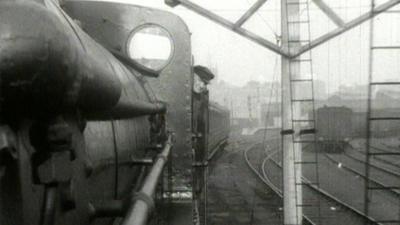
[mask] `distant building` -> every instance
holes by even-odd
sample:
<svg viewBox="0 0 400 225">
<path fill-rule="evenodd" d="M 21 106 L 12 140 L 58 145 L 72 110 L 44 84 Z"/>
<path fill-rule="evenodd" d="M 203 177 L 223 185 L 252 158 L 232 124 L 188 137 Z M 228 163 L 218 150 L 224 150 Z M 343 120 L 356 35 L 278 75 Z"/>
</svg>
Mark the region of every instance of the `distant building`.
<svg viewBox="0 0 400 225">
<path fill-rule="evenodd" d="M 264 82 L 264 83 L 253 81 L 249 82 L 243 86 L 235 86 L 221 80 L 213 80 L 209 86 L 210 94 L 211 99 L 230 109 L 232 121 L 241 127 L 246 126 L 251 127 L 280 126 L 280 109 L 281 111 L 280 100 L 281 95 L 279 83 Z M 314 83 L 315 108 L 318 109 L 325 105 L 335 107 L 346 107 L 350 109 L 355 113 L 359 113 L 357 119 L 360 129 L 360 133 L 364 128 L 366 119 L 365 114 L 368 102 L 367 89 L 367 85 L 340 86 L 338 90 L 331 94 L 327 93 L 326 83 L 317 79 Z M 374 92 L 372 104 L 374 109 L 378 110 L 400 108 L 400 91 L 389 89 L 383 89 Z M 301 115 L 310 115 L 312 108 L 308 107 L 301 110 Z"/>
<path fill-rule="evenodd" d="M 231 110 L 232 118 L 236 118 L 242 120 L 249 120 L 249 126 L 262 126 L 265 122 L 262 111 L 262 105 L 266 105 L 270 102 L 276 102 L 280 97 L 280 83 L 269 83 L 271 82 L 262 83 L 255 81 L 251 81 L 241 87 L 235 86 L 222 81 L 211 82 L 210 88 L 210 98 L 215 101 Z"/>
<path fill-rule="evenodd" d="M 279 102 L 274 102 L 276 103 L 266 104 L 262 104 L 260 109 L 261 125 L 263 127 L 278 127 L 282 124 L 280 124 L 280 119 L 281 103 Z"/>
</svg>

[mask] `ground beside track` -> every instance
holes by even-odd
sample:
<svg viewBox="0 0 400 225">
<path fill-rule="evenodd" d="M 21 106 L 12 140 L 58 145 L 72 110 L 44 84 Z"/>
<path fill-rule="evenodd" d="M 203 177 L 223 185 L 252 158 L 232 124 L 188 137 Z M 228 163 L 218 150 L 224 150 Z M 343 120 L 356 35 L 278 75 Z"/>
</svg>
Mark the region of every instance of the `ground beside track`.
<svg viewBox="0 0 400 225">
<path fill-rule="evenodd" d="M 400 153 L 400 142 L 399 138 L 391 137 L 393 138 L 385 138 L 373 139 L 371 142 L 371 147 L 370 151 L 379 153 L 390 152 L 395 152 Z M 400 173 L 400 155 L 382 155 L 380 156 L 373 156 L 372 159 L 373 163 L 375 163 L 384 168 L 395 171 Z M 359 139 L 354 139 L 350 141 L 350 146 L 359 153 L 359 158 L 365 159 L 365 151 L 366 143 L 365 139 L 357 138 Z"/>
<path fill-rule="evenodd" d="M 361 217 L 349 212 L 345 207 L 331 199 L 325 196 L 321 195 L 316 191 L 308 186 L 304 185 L 303 188 L 303 204 L 308 205 L 303 208 L 304 214 L 316 224 L 331 225 L 345 225 L 349 224 L 354 225 L 364 225 L 364 219 Z M 265 164 L 265 169 L 269 180 L 276 186 L 282 191 L 282 169 L 275 163 L 271 160 L 268 160 Z M 279 154 L 270 154 L 270 158 L 275 161 L 279 161 Z M 260 149 L 256 149 L 252 152 L 249 152 L 249 155 L 255 154 L 255 151 L 261 151 Z M 321 211 L 321 217 L 318 216 L 318 203 Z M 252 156 L 252 162 L 258 160 L 257 157 Z"/>
<path fill-rule="evenodd" d="M 361 212 L 364 210 L 364 194 L 365 182 L 364 178 L 348 171 L 344 169 L 342 165 L 332 162 L 325 154 L 321 153 L 319 156 L 319 164 L 320 188 Z M 395 196 L 386 190 L 375 193 L 372 199 L 373 204 L 371 205 L 370 212 L 370 216 L 376 220 L 398 220 L 399 199 Z M 275 164 L 270 163 L 266 165 L 266 170 L 270 172 L 271 179 L 273 179 L 276 185 L 280 185 L 281 175 L 280 169 L 277 169 Z M 303 169 L 303 176 L 308 177 L 313 177 L 314 171 L 312 168 L 304 166 Z M 303 160 L 306 161 L 314 157 L 312 151 L 303 151 Z M 328 224 L 327 219 L 329 220 L 330 216 L 329 211 L 323 213 L 325 222 L 322 224 Z M 342 222 L 338 221 L 336 224 L 357 224 L 353 221 Z M 342 210 L 341 208 L 332 204 L 332 211 Z M 328 156 L 340 157 L 341 154 L 331 154 Z M 279 161 L 279 155 L 275 155 L 275 160 Z M 343 217 L 333 216 L 337 218 L 343 219 Z M 347 166 L 354 168 L 353 164 Z M 395 223 L 385 223 L 388 224 L 397 224 Z"/>
<path fill-rule="evenodd" d="M 242 138 L 231 138 L 229 144 L 214 162 L 210 166 L 210 170 L 208 199 L 209 225 L 247 225 L 251 224 L 255 225 L 259 224 L 270 225 L 282 224 L 282 201 L 274 192 L 267 187 L 251 172 L 243 158 L 243 152 L 252 142 Z"/>
<path fill-rule="evenodd" d="M 214 162 L 210 166 L 209 191 L 209 224 L 217 225 L 254 224 L 282 224 L 282 200 L 278 196 L 256 177 L 248 167 L 243 159 L 243 152 L 251 143 L 244 143 L 242 139 L 231 139 L 230 143 Z M 343 169 L 338 164 L 331 161 L 323 154 L 320 154 L 320 164 L 319 169 L 321 188 L 328 192 L 332 195 L 362 212 L 364 208 L 364 178 L 351 173 Z M 371 209 L 372 211 L 371 216 L 378 220 L 385 219 L 396 219 L 398 214 L 399 203 L 397 199 L 393 199 L 393 194 L 382 193 L 374 196 L 375 205 Z M 322 204 L 322 213 L 323 219 L 322 224 L 348 224 L 355 225 L 364 223 L 359 218 L 353 219 L 347 217 L 346 208 L 332 201 L 328 202 Z M 250 152 L 249 157 L 256 168 L 260 168 L 262 162 L 267 153 L 260 147 L 256 150 Z M 271 179 L 275 180 L 276 186 L 281 186 L 281 173 L 278 168 L 267 162 L 266 168 Z M 308 151 L 304 151 L 303 159 L 306 161 L 314 155 Z M 314 171 L 303 168 L 303 175 L 311 177 Z M 310 195 L 305 192 L 304 199 L 311 199 Z M 275 154 L 275 160 L 279 160 L 279 154 Z M 263 139 L 258 140 L 253 140 L 252 143 L 258 142 Z M 336 157 L 341 156 L 337 154 L 330 154 Z M 358 167 L 351 163 L 351 167 Z M 306 212 L 312 209 L 305 209 Z"/>
</svg>

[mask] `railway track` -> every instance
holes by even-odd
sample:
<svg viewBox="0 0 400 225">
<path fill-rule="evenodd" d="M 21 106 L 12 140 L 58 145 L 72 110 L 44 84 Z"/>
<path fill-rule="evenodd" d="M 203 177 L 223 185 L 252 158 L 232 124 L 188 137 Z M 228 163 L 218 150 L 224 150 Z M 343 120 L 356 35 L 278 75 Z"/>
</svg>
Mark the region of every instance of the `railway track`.
<svg viewBox="0 0 400 225">
<path fill-rule="evenodd" d="M 372 162 L 370 172 L 369 183 L 370 187 L 376 189 L 373 196 L 370 196 L 370 211 L 369 215 L 378 221 L 384 221 L 385 224 L 397 224 L 399 214 L 397 213 L 400 206 L 400 192 L 399 188 L 400 180 L 400 174 L 385 168 L 381 168 L 378 163 L 377 165 Z M 328 164 L 332 164 L 338 171 L 342 170 L 343 173 L 347 172 L 349 178 L 352 173 L 353 177 L 351 184 L 352 188 L 361 187 L 357 189 L 362 191 L 365 187 L 365 183 L 361 182 L 366 180 L 365 171 L 365 161 L 358 158 L 364 159 L 365 155 L 357 155 L 347 152 L 347 154 L 322 154 Z M 344 199 L 351 199 L 345 195 L 347 194 L 337 193 L 336 194 Z M 356 198 L 352 201 L 361 201 Z M 351 201 L 350 204 L 354 204 Z M 350 181 L 350 177 L 348 182 Z"/>
<path fill-rule="evenodd" d="M 318 196 L 322 199 L 322 211 L 323 219 L 329 223 L 317 223 L 313 216 L 317 212 L 311 213 L 309 207 L 302 208 L 305 215 L 304 220 L 310 224 L 349 224 L 353 225 L 360 224 L 398 224 L 396 223 L 388 223 L 383 221 L 391 221 L 394 210 L 400 206 L 400 191 L 396 188 L 379 191 L 378 195 L 374 197 L 374 205 L 371 209 L 371 213 L 367 216 L 363 213 L 363 200 L 362 195 L 365 176 L 363 176 L 363 170 L 360 169 L 363 164 L 359 161 L 350 163 L 344 163 L 340 160 L 335 160 L 324 154 L 324 181 L 321 189 L 305 179 L 303 179 L 304 186 L 303 199 L 312 199 L 306 197 L 311 195 Z M 243 154 L 247 165 L 255 176 L 278 196 L 282 198 L 281 187 L 281 174 L 277 177 L 270 177 L 272 173 L 276 176 L 281 173 L 281 166 L 277 160 L 276 148 L 272 146 L 269 152 L 265 153 L 260 149 L 256 150 L 258 144 L 253 144 L 246 148 Z M 372 185 L 378 187 L 390 187 L 390 183 L 383 181 L 382 177 L 388 176 L 387 180 L 400 181 L 400 175 L 396 172 L 379 168 L 379 163 L 374 171 L 379 171 L 380 175 L 374 175 L 373 179 L 370 179 Z M 353 164 L 359 164 L 358 169 L 353 168 Z M 306 176 L 310 172 L 303 171 Z M 332 176 L 330 171 L 336 175 Z M 342 222 L 347 220 L 352 222 Z M 336 183 L 339 185 L 337 190 Z M 349 161 L 354 159 L 347 159 Z"/>
<path fill-rule="evenodd" d="M 372 158 L 374 159 L 381 162 L 388 164 L 394 167 L 399 169 L 400 171 L 400 159 L 399 157 L 395 158 L 387 158 L 387 156 L 383 156 L 384 155 L 380 156 L 376 156 Z M 374 149 L 380 152 L 385 153 L 394 153 L 394 151 L 385 150 L 377 147 L 372 146 L 372 149 Z M 360 152 L 362 152 L 361 150 Z"/>
<path fill-rule="evenodd" d="M 313 193 L 314 196 L 316 194 L 322 198 L 321 206 L 322 204 L 326 208 L 321 210 L 323 211 L 332 214 L 332 204 L 340 206 L 339 208 L 343 209 L 347 212 L 343 214 L 342 210 L 339 210 L 340 216 L 336 215 L 328 216 L 330 218 L 336 218 L 351 222 L 345 224 L 350 224 L 354 225 L 359 224 L 380 224 L 372 218 L 365 215 L 359 210 L 344 202 L 334 196 L 312 184 L 307 179 L 303 178 L 305 185 L 307 194 Z M 282 197 L 282 193 L 280 188 L 272 181 L 265 170 L 265 166 L 268 161 L 272 161 L 274 165 L 281 170 L 281 165 L 273 159 L 273 156 L 276 155 L 277 151 L 276 149 L 272 149 L 269 154 L 265 157 L 261 164 L 261 173 L 257 168 L 250 160 L 249 153 L 251 150 L 256 148 L 257 144 L 248 147 L 244 152 L 244 157 L 246 162 L 248 166 L 257 177 L 266 185 L 275 192 L 278 196 Z M 304 220 L 311 224 L 318 224 L 312 220 L 312 213 L 308 212 L 309 215 L 304 215 Z M 342 224 L 335 221 L 331 224 Z M 347 216 L 349 219 L 342 218 Z"/>
<path fill-rule="evenodd" d="M 306 177 L 302 177 L 302 181 L 305 185 L 302 186 L 306 188 L 303 192 L 310 192 L 309 194 L 313 195 L 317 195 L 320 200 L 321 209 L 322 215 L 332 210 L 331 208 L 326 206 L 335 205 L 339 205 L 348 212 L 347 216 L 350 217 L 346 221 L 352 221 L 352 224 L 356 224 L 354 217 L 357 217 L 360 224 L 364 224 L 366 220 L 368 224 L 378 224 L 372 217 L 367 217 L 364 213 L 341 200 L 324 190 L 313 184 Z M 265 166 L 268 161 L 272 162 L 273 164 L 281 170 L 282 166 L 275 160 L 271 157 L 264 159 L 262 167 L 263 173 L 267 176 L 269 175 L 265 171 Z"/>
<path fill-rule="evenodd" d="M 253 178 L 251 172 L 242 157 L 242 153 L 243 149 L 250 145 L 248 140 L 241 138 L 234 139 L 232 138 L 229 143 L 223 154 L 210 164 L 210 168 L 213 172 L 211 173 L 209 178 L 210 184 L 208 191 L 209 196 L 209 224 L 229 225 L 234 224 L 238 225 L 257 224 L 263 224 L 267 221 L 271 224 L 282 224 L 282 210 L 279 210 L 280 204 L 280 199 L 271 191 L 265 189 L 263 184 L 256 178 Z"/>
<path fill-rule="evenodd" d="M 371 167 L 377 171 L 371 171 L 371 175 L 377 178 L 369 178 L 369 181 L 377 187 L 381 188 L 385 188 L 398 198 L 400 197 L 400 190 L 395 186 L 386 184 L 385 182 L 396 181 L 400 181 L 400 174 L 395 173 L 391 171 L 388 171 L 379 167 L 375 165 L 371 164 Z M 324 154 L 326 158 L 327 158 L 333 163 L 340 166 L 347 171 L 365 179 L 366 179 L 363 168 L 365 165 L 365 161 L 356 158 L 345 154 L 344 156 L 351 160 L 352 160 L 359 164 L 356 170 L 355 168 L 355 164 L 347 163 L 343 162 L 343 160 L 339 160 L 335 157 L 328 154 Z M 351 164 L 352 166 L 348 165 Z"/>
<path fill-rule="evenodd" d="M 356 209 L 335 197 L 323 190 L 317 187 L 305 178 L 303 178 L 304 183 L 306 188 L 306 195 L 310 195 L 310 193 L 316 194 L 320 197 L 322 197 L 322 203 L 320 204 L 324 206 L 323 212 L 327 214 L 332 214 L 332 205 L 339 205 L 341 209 L 345 209 L 346 213 L 342 213 L 344 212 L 341 210 L 335 212 L 338 214 L 334 215 L 326 216 L 326 218 L 333 218 L 329 224 L 350 224 L 354 225 L 359 224 L 378 224 L 374 219 L 366 216 L 360 211 Z M 280 164 L 271 158 L 276 154 L 278 150 L 272 150 L 264 159 L 261 164 L 261 173 L 257 168 L 251 161 L 248 154 L 250 150 L 255 148 L 257 146 L 255 145 L 248 147 L 244 152 L 244 157 L 248 166 L 259 179 L 265 184 L 269 187 L 278 195 L 282 198 L 282 193 L 280 188 L 271 180 L 265 170 L 265 166 L 268 161 L 272 161 L 276 167 L 277 167 L 281 170 Z M 318 223 L 310 218 L 316 218 L 315 212 L 311 214 L 309 210 L 304 217 L 305 221 L 306 221 L 310 224 L 316 224 Z M 348 221 L 345 223 L 338 223 L 337 220 Z M 347 216 L 349 218 L 343 218 Z"/>
<path fill-rule="evenodd" d="M 337 165 L 338 165 L 342 166 L 340 167 L 364 179 L 366 179 L 366 177 L 362 172 L 358 171 L 355 169 L 327 154 L 325 154 L 325 158 L 326 157 L 333 163 Z M 389 188 L 387 190 L 394 194 L 396 197 L 400 197 L 400 191 L 394 188 L 391 188 L 387 185 L 373 178 L 369 178 L 369 181 L 377 187 L 385 188 Z"/>
<path fill-rule="evenodd" d="M 269 180 L 264 178 L 256 168 L 256 167 L 253 166 L 249 159 L 248 154 L 249 151 L 259 145 L 259 143 L 256 143 L 247 148 L 244 152 L 244 156 L 246 163 L 253 173 L 265 184 L 281 198 L 283 198 L 282 192 Z M 303 216 L 304 219 L 308 224 L 313 225 L 317 225 L 311 219 L 306 216 Z"/>
<path fill-rule="evenodd" d="M 393 146 L 388 145 L 384 143 L 380 143 L 387 148 L 393 149 L 391 150 L 387 150 L 380 147 L 375 146 L 371 146 L 371 149 L 375 150 L 376 152 L 388 154 L 389 155 L 377 155 L 372 158 L 374 160 L 384 164 L 391 167 L 395 170 L 399 171 L 400 173 L 400 157 L 394 157 L 390 154 L 397 152 L 395 151 L 399 151 L 399 149 Z M 351 148 L 357 152 L 365 156 L 365 151 L 359 149 L 350 144 Z"/>
<path fill-rule="evenodd" d="M 400 171 L 393 167 L 391 168 L 384 164 L 377 162 L 376 158 L 374 157 L 370 163 L 371 168 L 380 172 L 381 173 L 383 173 L 379 175 L 383 175 L 388 174 L 390 179 L 399 180 L 400 180 Z M 345 152 L 344 156 L 345 156 L 358 163 L 362 165 L 366 164 L 365 163 L 365 160 L 359 159 L 361 158 L 365 159 L 365 153 L 365 152 L 356 149 L 352 147 L 350 147 L 352 151 L 353 152 Z M 360 156 L 364 156 L 364 157 L 360 157 Z"/>
</svg>

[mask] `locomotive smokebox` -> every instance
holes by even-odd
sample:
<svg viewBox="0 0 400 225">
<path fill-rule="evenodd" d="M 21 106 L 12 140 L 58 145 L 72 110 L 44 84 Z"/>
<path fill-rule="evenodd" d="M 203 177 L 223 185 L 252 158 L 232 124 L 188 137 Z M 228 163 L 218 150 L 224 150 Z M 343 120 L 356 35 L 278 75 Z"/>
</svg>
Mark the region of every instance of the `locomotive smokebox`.
<svg viewBox="0 0 400 225">
<path fill-rule="evenodd" d="M 121 94 L 121 83 L 112 68 L 101 60 L 97 59 L 107 57 L 105 50 L 86 37 L 80 37 L 78 33 L 79 27 L 70 19 L 60 20 L 55 12 L 50 10 L 43 5 L 30 1 L 22 1 L 10 2 L 0 2 L 0 73 L 2 108 L 12 113 L 19 112 L 30 115 L 40 112 L 40 114 L 56 113 L 83 105 L 95 110 L 106 110 L 116 104 Z M 48 1 L 45 3 L 51 7 L 57 7 L 53 1 Z"/>
<path fill-rule="evenodd" d="M 69 47 L 71 43 L 68 36 L 57 25 L 55 20 L 51 18 L 49 13 L 37 4 L 27 3 L 22 4 L 18 3 L 5 2 L 0 4 L 0 47 L 0 62 L 1 88 L 1 95 L 7 106 L 16 109 L 40 107 L 51 108 L 58 108 L 64 103 L 67 90 L 71 88 L 75 79 L 76 69 L 72 66 L 76 61 L 76 53 L 73 48 Z"/>
</svg>

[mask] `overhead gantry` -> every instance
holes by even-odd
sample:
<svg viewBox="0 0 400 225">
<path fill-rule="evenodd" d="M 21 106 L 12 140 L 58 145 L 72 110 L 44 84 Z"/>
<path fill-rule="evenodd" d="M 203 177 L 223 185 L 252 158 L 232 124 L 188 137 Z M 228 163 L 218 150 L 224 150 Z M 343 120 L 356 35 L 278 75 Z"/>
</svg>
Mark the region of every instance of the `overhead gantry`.
<svg viewBox="0 0 400 225">
<path fill-rule="evenodd" d="M 282 48 L 282 46 L 276 44 L 242 27 L 242 25 L 252 17 L 263 5 L 268 0 L 259 0 L 255 3 L 234 23 L 216 14 L 189 0 L 165 0 L 166 4 L 173 7 L 179 5 L 180 5 L 207 18 L 216 23 L 272 51 L 282 56 L 291 58 L 296 57 L 308 51 L 345 32 L 380 14 L 381 13 L 386 11 L 400 3 L 400 0 L 390 0 L 380 5 L 376 6 L 373 12 L 369 11 L 350 21 L 346 22 L 338 15 L 322 0 L 312 0 L 325 15 L 336 24 L 337 28 L 311 41 L 311 44 L 302 45 L 300 49 L 290 54 Z M 290 1 L 286 0 L 281 0 L 288 2 L 297 2 L 294 0 Z"/>
</svg>

